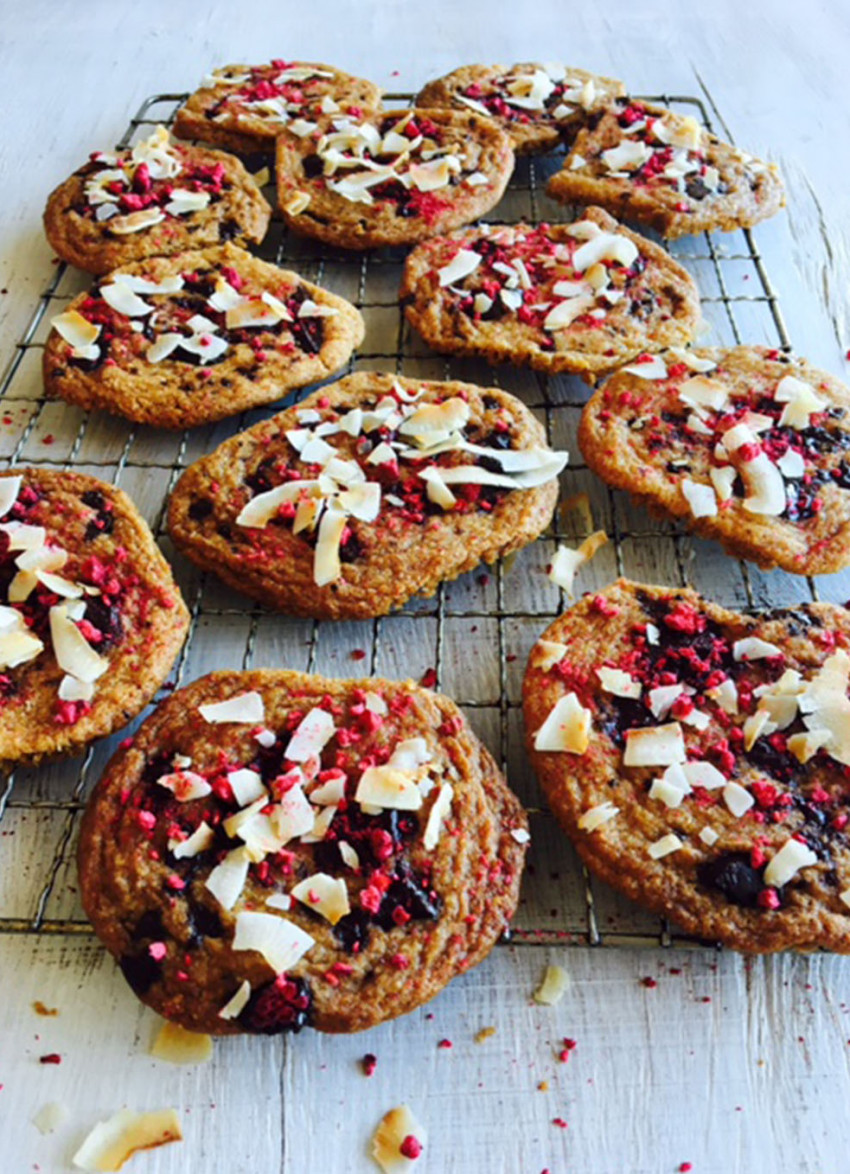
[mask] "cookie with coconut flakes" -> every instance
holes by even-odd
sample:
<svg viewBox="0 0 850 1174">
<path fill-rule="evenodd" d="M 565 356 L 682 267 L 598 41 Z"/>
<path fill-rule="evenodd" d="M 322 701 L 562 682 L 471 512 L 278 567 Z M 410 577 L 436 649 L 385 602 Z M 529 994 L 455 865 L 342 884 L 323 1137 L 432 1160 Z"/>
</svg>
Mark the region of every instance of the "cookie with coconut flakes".
<svg viewBox="0 0 850 1174">
<path fill-rule="evenodd" d="M 101 408 L 138 422 L 173 428 L 209 423 L 249 408 L 277 401 L 290 391 L 328 377 L 345 364 L 364 335 L 362 315 L 345 300 L 231 244 L 209 249 L 149 259 L 107 274 L 54 319 L 44 352 L 44 377 L 47 390 L 86 408 Z"/>
<path fill-rule="evenodd" d="M 784 188 L 778 169 L 724 142 L 700 126 L 695 118 L 625 97 L 598 114 L 578 133 L 562 169 L 548 181 L 547 194 L 562 202 L 600 205 L 616 216 L 650 226 L 669 239 L 716 229 L 727 231 L 749 227 L 775 214 L 785 203 Z"/>
<path fill-rule="evenodd" d="M 188 1029 L 219 1034 L 297 1031 L 306 1024 L 328 1032 L 355 1032 L 405 1013 L 436 995 L 453 977 L 481 961 L 505 929 L 516 906 L 527 835 L 524 811 L 453 701 L 408 682 L 331 680 L 292 671 L 212 673 L 165 700 L 106 768 L 84 815 L 78 854 L 83 907 L 139 999 Z"/>
<path fill-rule="evenodd" d="M 431 595 L 442 582 L 529 544 L 549 525 L 557 498 L 557 478 L 568 456 L 548 449 L 543 428 L 521 401 L 501 391 L 462 383 L 425 382 L 365 371 L 321 389 L 291 408 L 230 439 L 184 472 L 169 503 L 168 526 L 176 546 L 201 567 L 215 571 L 225 583 L 289 614 L 337 619 L 366 618 L 385 614 L 417 594 Z"/>
<path fill-rule="evenodd" d="M 271 211 L 258 186 L 241 162 L 232 155 L 170 142 L 166 128 L 160 125 L 148 139 L 117 153 L 97 152 L 51 194 L 43 217 L 47 239 L 61 258 L 93 274 L 104 274 L 123 265 L 158 255 L 167 255 L 232 241 L 238 244 L 259 243 L 266 231 Z"/>
<path fill-rule="evenodd" d="M 201 140 L 244 154 L 274 150 L 276 137 L 286 131 L 303 137 L 331 118 L 369 116 L 381 108 L 381 89 L 371 82 L 348 74 L 328 65 L 276 59 L 264 65 L 232 64 L 213 70 L 177 112 L 173 133 L 180 138 Z"/>
<path fill-rule="evenodd" d="M 589 467 L 611 485 L 626 490 L 652 510 L 682 520 L 690 530 L 720 541 L 731 554 L 803 575 L 830 573 L 850 564 L 850 389 L 833 377 L 808 366 L 805 361 L 764 348 L 738 347 L 647 355 L 613 375 L 584 407 L 578 441 Z"/>
<path fill-rule="evenodd" d="M 615 98 L 626 94 L 623 82 L 557 63 L 520 63 L 512 66 L 498 65 L 467 65 L 427 84 L 416 98 L 416 107 L 443 107 L 471 110 L 495 121 L 505 129 L 517 154 L 531 154 L 553 149 L 566 139 L 571 139 L 589 116 Z"/>
<path fill-rule="evenodd" d="M 819 603 L 744 617 L 688 591 L 619 581 L 599 594 L 589 595 L 549 627 L 532 650 L 523 687 L 528 752 L 555 815 L 591 870 L 614 887 L 693 934 L 748 952 L 824 948 L 850 954 L 850 845 L 844 830 L 850 816 L 845 780 L 850 757 L 850 614 L 840 606 Z"/>
<path fill-rule="evenodd" d="M 189 616 L 167 563 L 130 499 L 116 487 L 75 472 L 25 468 L 0 473 L 0 558 L 3 588 L 0 610 L 0 769 L 76 754 L 95 739 L 116 732 L 142 710 L 166 678 L 184 641 Z"/>
<path fill-rule="evenodd" d="M 699 296 L 692 277 L 659 246 L 624 228 L 603 210 L 591 207 L 577 223 L 553 225 L 482 225 L 422 243 L 409 254 L 399 294 L 409 322 L 435 350 L 524 365 L 550 373 L 573 372 L 591 381 L 641 353 L 688 342 L 700 321 Z"/>
<path fill-rule="evenodd" d="M 277 145 L 278 200 L 286 223 L 293 231 L 348 250 L 412 243 L 459 226 L 484 214 L 500 200 L 513 170 L 514 158 L 508 137 L 493 121 L 467 111 L 410 109 L 387 112 L 365 119 L 333 119 L 332 124 L 299 139 L 291 135 L 280 135 Z"/>
</svg>

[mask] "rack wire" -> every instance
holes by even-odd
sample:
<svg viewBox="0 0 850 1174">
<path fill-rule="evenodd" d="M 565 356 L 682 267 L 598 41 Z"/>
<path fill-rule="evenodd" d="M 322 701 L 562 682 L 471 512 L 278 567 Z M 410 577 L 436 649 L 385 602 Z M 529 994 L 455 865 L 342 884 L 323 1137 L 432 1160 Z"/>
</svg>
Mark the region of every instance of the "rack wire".
<svg viewBox="0 0 850 1174">
<path fill-rule="evenodd" d="M 541 800 L 523 751 L 520 706 L 521 674 L 530 645 L 569 602 L 543 574 L 556 542 L 581 540 L 591 527 L 605 528 L 612 540 L 581 575 L 581 590 L 602 586 L 616 575 L 696 586 L 729 605 L 748 608 L 817 599 L 816 583 L 775 572 L 771 576 L 722 555 L 717 548 L 633 508 L 625 495 L 606 488 L 580 461 L 574 433 L 588 389 L 577 379 L 439 357 L 428 351 L 406 325 L 396 296 L 404 255 L 401 249 L 349 255 L 288 234 L 276 217 L 257 254 L 338 292 L 360 307 L 367 324 L 366 340 L 349 369 L 378 369 L 427 378 L 459 378 L 507 389 L 522 398 L 545 423 L 550 444 L 570 449 L 571 459 L 562 477 L 562 499 L 552 529 L 540 542 L 490 570 L 480 569 L 387 617 L 355 624 L 301 621 L 266 611 L 173 554 L 163 523 L 165 503 L 183 468 L 225 439 L 281 407 L 249 411 L 221 424 L 175 434 L 142 427 L 45 398 L 40 378 L 41 354 L 52 316 L 88 284 L 88 276 L 58 263 L 0 382 L 0 458 L 11 463 L 79 469 L 121 486 L 135 499 L 172 563 L 191 613 L 189 634 L 166 691 L 216 667 L 292 667 L 339 676 L 419 676 L 433 668 L 437 684 L 460 703 L 531 813 L 532 841 L 522 900 L 510 938 L 513 945 L 707 946 L 632 905 L 588 874 Z M 73 850 L 85 796 L 125 731 L 90 748 L 81 758 L 17 772 L 0 781 L 0 837 L 5 866 L 0 874 L 0 933 L 87 935 L 92 932 L 76 897 Z M 750 230 L 723 235 L 707 234 L 670 245 L 669 251 L 692 272 L 700 289 L 708 344 L 759 343 L 788 351 L 790 343 L 776 294 Z M 545 196 L 545 179 L 562 164 L 558 152 L 520 160 L 505 196 L 488 220 L 560 221 L 573 216 Z M 158 94 L 145 100 L 116 147 L 125 148 L 160 122 L 169 125 L 186 94 Z M 715 120 L 732 139 L 705 86 L 702 97 L 661 94 L 648 99 L 695 115 L 711 131 Z M 411 96 L 398 94 L 388 100 L 407 103 Z"/>
</svg>

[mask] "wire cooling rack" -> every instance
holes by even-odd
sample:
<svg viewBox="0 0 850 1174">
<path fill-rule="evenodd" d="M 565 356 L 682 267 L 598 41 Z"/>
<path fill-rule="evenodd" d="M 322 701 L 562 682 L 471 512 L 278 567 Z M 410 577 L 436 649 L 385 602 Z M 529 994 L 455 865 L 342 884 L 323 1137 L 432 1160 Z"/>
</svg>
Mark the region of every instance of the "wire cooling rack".
<svg viewBox="0 0 850 1174">
<path fill-rule="evenodd" d="M 523 895 L 510 938 L 514 944 L 699 945 L 589 876 L 541 801 L 523 750 L 520 705 L 521 677 L 529 649 L 546 626 L 569 602 L 543 574 L 557 541 L 577 542 L 598 527 L 612 539 L 580 574 L 579 590 L 599 588 L 620 573 L 639 580 L 693 585 L 732 607 L 757 607 L 816 598 L 815 583 L 774 571 L 768 576 L 632 506 L 627 496 L 607 489 L 581 462 L 574 434 L 588 389 L 576 379 L 434 356 L 406 326 L 396 298 L 405 251 L 393 249 L 350 255 L 293 236 L 275 218 L 258 254 L 346 297 L 362 310 L 367 326 L 365 342 L 349 369 L 377 369 L 426 378 L 456 378 L 503 387 L 522 398 L 545 423 L 551 444 L 571 453 L 552 532 L 511 559 L 472 573 L 388 617 L 365 622 L 327 623 L 303 621 L 267 612 L 173 554 L 163 523 L 165 501 L 184 467 L 236 432 L 274 411 L 251 411 L 217 425 L 171 434 L 44 398 L 40 355 L 52 317 L 90 283 L 88 276 L 59 263 L 0 383 L 0 458 L 14 463 L 75 468 L 121 485 L 138 504 L 172 563 L 192 616 L 190 631 L 168 689 L 218 667 L 288 667 L 339 676 L 419 677 L 434 669 L 437 686 L 459 701 L 531 813 L 532 841 Z M 0 783 L 0 932 L 91 934 L 77 898 L 73 852 L 84 799 L 124 731 L 73 760 L 18 772 Z M 755 343 L 788 350 L 789 341 L 777 299 L 750 231 L 687 238 L 670 246 L 670 252 L 691 271 L 701 291 L 707 344 Z M 489 220 L 561 221 L 577 214 L 547 199 L 544 184 L 562 160 L 556 155 L 520 160 L 508 190 Z M 126 147 L 160 123 L 170 124 L 185 95 L 163 94 L 145 100 L 117 147 Z M 707 90 L 703 98 L 661 94 L 650 99 L 694 115 L 711 130 L 713 118 L 730 137 Z"/>
</svg>

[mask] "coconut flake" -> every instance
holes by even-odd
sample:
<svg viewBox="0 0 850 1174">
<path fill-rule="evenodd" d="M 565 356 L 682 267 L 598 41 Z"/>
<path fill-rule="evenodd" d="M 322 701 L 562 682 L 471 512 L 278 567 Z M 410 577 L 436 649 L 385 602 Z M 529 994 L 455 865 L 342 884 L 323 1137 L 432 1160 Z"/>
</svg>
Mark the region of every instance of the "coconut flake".
<svg viewBox="0 0 850 1174">
<path fill-rule="evenodd" d="M 321 872 L 312 875 L 299 882 L 291 890 L 291 896 L 329 921 L 331 925 L 335 925 L 351 911 L 346 883 L 343 878 L 335 878 Z"/>
<path fill-rule="evenodd" d="M 39 1131 L 43 1135 L 52 1133 L 63 1124 L 69 1115 L 67 1108 L 59 1102 L 48 1102 L 38 1111 L 32 1119 L 32 1123 Z"/>
<path fill-rule="evenodd" d="M 720 770 L 708 761 L 697 760 L 683 763 L 681 768 L 690 786 L 695 788 L 699 787 L 709 790 L 716 790 L 726 785 L 727 780 Z"/>
<path fill-rule="evenodd" d="M 85 1171 L 102 1172 L 119 1171 L 127 1160 L 140 1150 L 148 1150 L 173 1142 L 182 1140 L 182 1132 L 177 1111 L 173 1109 L 143 1113 L 123 1109 L 107 1120 L 95 1126 L 71 1159 L 74 1166 Z"/>
<path fill-rule="evenodd" d="M 641 696 L 642 688 L 641 682 L 625 671 L 601 665 L 596 671 L 603 690 L 608 693 L 620 697 L 636 699 Z"/>
<path fill-rule="evenodd" d="M 383 766 L 369 767 L 361 775 L 354 797 L 359 804 L 378 809 L 417 810 L 422 806 L 422 795 L 415 778 L 409 772 L 392 767 L 389 763 Z"/>
<path fill-rule="evenodd" d="M 623 765 L 636 767 L 669 765 L 686 762 L 686 753 L 681 726 L 677 721 L 664 725 L 653 727 L 644 727 L 625 731 L 626 746 L 623 759 Z"/>
<path fill-rule="evenodd" d="M 234 722 L 243 723 L 262 724 L 265 718 L 264 705 L 262 695 L 255 691 L 250 691 L 219 702 L 200 705 L 198 709 L 203 719 L 209 723 L 216 724 Z"/>
<path fill-rule="evenodd" d="M 433 851 L 439 840 L 443 824 L 451 810 L 453 794 L 453 789 L 449 783 L 442 783 L 429 812 L 423 839 L 423 844 L 426 850 Z"/>
<path fill-rule="evenodd" d="M 569 984 L 568 974 L 565 969 L 557 965 L 548 965 L 544 972 L 542 980 L 533 995 L 534 1002 L 540 1005 L 552 1006 L 558 1003 L 567 991 Z"/>
<path fill-rule="evenodd" d="M 283 844 L 287 843 L 292 839 L 309 834 L 314 830 L 315 813 L 305 794 L 301 785 L 297 784 L 288 790 L 269 815 L 271 825 Z"/>
<path fill-rule="evenodd" d="M 251 861 L 246 848 L 238 848 L 230 851 L 224 858 L 210 873 L 205 882 L 205 887 L 224 909 L 232 909 L 244 887 Z"/>
<path fill-rule="evenodd" d="M 792 880 L 801 869 L 817 864 L 818 856 L 808 846 L 795 839 L 791 838 L 783 845 L 770 861 L 765 869 L 764 876 L 765 886 L 780 888 Z"/>
<path fill-rule="evenodd" d="M 668 371 L 664 360 L 658 355 L 653 355 L 646 359 L 642 356 L 645 360 L 622 367 L 622 371 L 650 380 L 665 380 L 668 376 Z"/>
<path fill-rule="evenodd" d="M 737 475 L 737 470 L 732 466 L 717 467 L 713 466 L 708 471 L 719 502 L 725 502 L 733 496 L 733 488 Z"/>
<path fill-rule="evenodd" d="M 109 668 L 109 661 L 95 652 L 68 615 L 68 605 L 60 604 L 49 608 L 49 618 L 52 648 L 59 667 L 65 672 L 84 682 L 94 682 Z"/>
<path fill-rule="evenodd" d="M 717 498 L 714 489 L 710 486 L 695 482 L 688 478 L 684 478 L 681 483 L 682 492 L 690 508 L 693 517 L 698 518 L 716 516 L 718 512 Z"/>
<path fill-rule="evenodd" d="M 740 474 L 748 492 L 743 503 L 745 509 L 752 513 L 768 516 L 780 516 L 784 511 L 787 504 L 785 485 L 781 471 L 770 459 L 766 453 L 762 451 L 752 460 L 743 462 L 740 467 Z"/>
<path fill-rule="evenodd" d="M 315 943 L 315 939 L 292 922 L 278 915 L 259 912 L 240 912 L 236 918 L 236 926 L 232 947 L 234 951 L 251 950 L 261 954 L 277 975 L 291 969 Z"/>
<path fill-rule="evenodd" d="M 609 541 L 605 531 L 596 531 L 587 538 L 575 549 L 562 545 L 557 547 L 548 572 L 549 579 L 572 597 L 573 593 L 575 575 L 580 567 L 591 559 L 598 549 Z"/>
<path fill-rule="evenodd" d="M 619 808 L 609 801 L 605 801 L 590 808 L 581 814 L 577 822 L 580 830 L 591 832 L 613 819 L 619 812 Z"/>
<path fill-rule="evenodd" d="M 585 271 L 595 264 L 604 260 L 617 261 L 626 268 L 630 267 L 639 255 L 639 250 L 631 239 L 619 233 L 609 233 L 604 231 L 580 246 L 575 252 L 572 259 L 573 266 L 577 273 Z"/>
<path fill-rule="evenodd" d="M 560 662 L 567 655 L 568 649 L 566 645 L 562 643 L 540 639 L 533 647 L 530 658 L 531 667 L 539 668 L 545 672 L 549 672 L 555 664 Z"/>
<path fill-rule="evenodd" d="M 334 735 L 336 729 L 333 716 L 326 710 L 317 706 L 310 710 L 301 721 L 293 733 L 285 752 L 287 760 L 299 763 L 307 762 L 310 758 L 320 755 L 325 746 Z"/>
<path fill-rule="evenodd" d="M 215 832 L 206 821 L 202 820 L 191 835 L 186 839 L 181 841 L 173 838 L 169 838 L 168 847 L 175 859 L 193 858 L 213 846 L 215 838 Z"/>
<path fill-rule="evenodd" d="M 666 686 L 659 686 L 650 690 L 648 696 L 651 713 L 659 721 L 667 715 L 675 702 L 684 692 L 684 687 L 679 684 Z"/>
<path fill-rule="evenodd" d="M 145 301 L 124 282 L 114 279 L 111 283 L 100 286 L 100 296 L 113 310 L 127 317 L 142 317 L 151 313 L 154 307 Z"/>
<path fill-rule="evenodd" d="M 647 851 L 648 855 L 654 860 L 659 860 L 676 851 L 684 846 L 683 842 L 675 833 L 668 833 L 648 846 Z"/>
<path fill-rule="evenodd" d="M 371 1152 L 373 1157 L 385 1174 L 406 1174 L 414 1168 L 414 1159 L 408 1159 L 400 1150 L 406 1138 L 413 1137 L 423 1146 L 427 1143 L 427 1134 L 424 1128 L 416 1119 L 408 1106 L 404 1104 L 389 1111 L 382 1119 L 373 1135 Z"/>
<path fill-rule="evenodd" d="M 439 284 L 443 287 L 453 284 L 465 278 L 477 269 L 482 259 L 480 254 L 471 250 L 460 249 L 451 261 L 445 266 L 438 270 Z"/>
<path fill-rule="evenodd" d="M 248 980 L 244 980 L 231 998 L 218 1012 L 218 1017 L 227 1020 L 232 1020 L 237 1018 L 250 1000 L 251 990 L 250 984 Z"/>
<path fill-rule="evenodd" d="M 823 411 L 827 405 L 827 401 L 820 397 L 809 384 L 792 375 L 786 375 L 779 382 L 774 393 L 775 401 L 786 404 L 779 420 L 779 426 L 786 426 L 799 430 L 809 427 L 811 414 Z"/>
<path fill-rule="evenodd" d="M 240 807 L 248 805 L 267 794 L 261 775 L 257 771 L 247 768 L 241 768 L 228 773 L 227 779 L 236 800 Z"/>
<path fill-rule="evenodd" d="M 124 216 L 111 217 L 109 227 L 110 231 L 119 235 L 128 235 L 145 230 L 165 220 L 165 212 L 156 207 L 151 207 L 134 212 Z"/>
<path fill-rule="evenodd" d="M 744 787 L 733 781 L 729 781 L 723 788 L 723 799 L 730 813 L 737 818 L 741 817 L 756 803 L 753 795 Z"/>
<path fill-rule="evenodd" d="M 90 322 L 75 310 L 71 310 L 52 318 L 51 325 L 74 350 L 75 354 L 86 349 L 94 344 L 101 332 L 100 326 Z M 17 482 L 16 497 L 21 483 L 21 478 L 8 479 Z M 12 503 L 1 512 L 5 515 Z"/>
<path fill-rule="evenodd" d="M 5 630 L 0 633 L 0 669 L 13 668 L 21 664 L 26 663 L 38 656 L 44 648 L 43 641 L 25 628 L 22 617 L 20 617 L 21 626 Z"/>
<path fill-rule="evenodd" d="M 589 734 L 592 716 L 591 711 L 582 706 L 574 692 L 570 692 L 558 700 L 535 735 L 534 749 L 542 751 L 566 752 L 583 756 L 589 746 Z"/>
<path fill-rule="evenodd" d="M 763 640 L 757 637 L 746 637 L 734 642 L 733 647 L 733 658 L 736 662 L 747 661 L 777 657 L 782 655 L 781 649 L 774 644 Z"/>
<path fill-rule="evenodd" d="M 208 1034 L 189 1031 L 177 1023 L 165 1021 L 154 1039 L 149 1053 L 156 1058 L 173 1064 L 194 1065 L 207 1062 L 213 1057 L 213 1038 Z"/>
<path fill-rule="evenodd" d="M 163 775 L 156 780 L 157 784 L 171 791 L 178 802 L 186 802 L 209 795 L 212 789 L 210 785 L 204 777 L 194 772 L 187 770 L 181 770 L 176 772 Z"/>
</svg>

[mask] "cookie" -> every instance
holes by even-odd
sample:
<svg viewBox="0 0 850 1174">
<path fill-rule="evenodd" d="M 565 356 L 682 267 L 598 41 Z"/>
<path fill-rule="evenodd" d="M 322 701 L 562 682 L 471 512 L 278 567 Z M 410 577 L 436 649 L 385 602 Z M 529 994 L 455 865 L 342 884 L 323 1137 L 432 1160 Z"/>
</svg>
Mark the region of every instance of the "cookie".
<svg viewBox="0 0 850 1174">
<path fill-rule="evenodd" d="M 597 204 L 618 217 L 648 225 L 668 239 L 719 229 L 725 231 L 749 227 L 775 214 L 785 203 L 784 188 L 778 169 L 722 141 L 704 129 L 693 116 L 684 116 L 664 108 L 624 97 L 590 119 L 589 124 L 578 133 L 562 169 L 548 181 L 547 194 L 565 203 Z"/>
<path fill-rule="evenodd" d="M 300 138 L 281 134 L 277 144 L 278 199 L 286 224 L 296 232 L 345 249 L 365 249 L 379 246 L 409 244 L 465 224 L 491 209 L 501 198 L 513 169 L 514 158 L 507 135 L 490 120 L 467 111 L 411 109 L 388 112 L 366 119 L 334 119 L 331 126 Z"/>
<path fill-rule="evenodd" d="M 138 422 L 173 428 L 212 422 L 249 408 L 277 401 L 291 390 L 322 380 L 344 365 L 364 336 L 361 314 L 344 300 L 229 243 L 222 246 L 141 261 L 108 274 L 55 318 L 44 352 L 44 380 L 48 391 L 87 408 L 101 408 Z"/>
<path fill-rule="evenodd" d="M 529 366 L 548 373 L 574 372 L 591 381 L 644 351 L 682 344 L 691 338 L 700 320 L 699 295 L 691 276 L 660 247 L 627 230 L 601 209 L 589 208 L 580 222 L 555 225 L 483 225 L 421 244 L 410 253 L 405 265 L 400 295 L 408 321 L 434 350 Z"/>
<path fill-rule="evenodd" d="M 524 811 L 453 701 L 408 682 L 339 680 L 286 671 L 214 672 L 166 699 L 108 765 L 84 813 L 78 852 L 82 902 L 93 926 L 141 1000 L 190 1030 L 222 1034 L 297 1031 L 306 1024 L 329 1033 L 358 1031 L 410 1011 L 488 954 L 516 907 L 527 834 Z"/>
<path fill-rule="evenodd" d="M 830 573 L 850 564 L 850 389 L 833 377 L 791 357 L 765 348 L 740 347 L 647 355 L 613 375 L 583 409 L 578 441 L 589 467 L 611 485 L 626 490 L 655 512 L 682 520 L 694 532 L 718 540 L 734 555 L 803 575 Z"/>
<path fill-rule="evenodd" d="M 440 583 L 528 544 L 550 523 L 557 497 L 557 477 L 568 457 L 547 449 L 543 428 L 520 401 L 501 391 L 460 383 L 427 382 L 364 371 L 321 389 L 298 404 L 236 436 L 186 470 L 170 498 L 168 524 L 174 543 L 195 563 L 218 574 L 228 585 L 288 614 L 336 619 L 367 618 L 384 614 L 418 594 L 432 595 Z"/>
<path fill-rule="evenodd" d="M 277 59 L 265 65 L 228 65 L 214 70 L 176 113 L 174 134 L 180 138 L 202 140 L 242 154 L 274 150 L 275 140 L 283 130 L 301 136 L 311 133 L 319 123 L 334 117 L 368 117 L 381 108 L 381 89 L 369 81 L 347 74 L 329 65 Z"/>
<path fill-rule="evenodd" d="M 617 97 L 625 94 L 625 86 L 619 81 L 560 64 L 521 63 L 513 65 L 467 65 L 427 84 L 416 98 L 416 107 L 442 107 L 471 110 L 498 123 L 509 135 L 516 154 L 529 154 L 547 151 L 570 139 L 590 115 Z"/>
<path fill-rule="evenodd" d="M 117 153 L 97 152 L 50 195 L 44 215 L 45 234 L 60 258 L 97 275 L 152 256 L 167 255 L 230 241 L 241 244 L 263 240 L 271 212 L 257 185 L 239 160 L 228 154 L 169 142 L 167 130 L 160 125 L 148 139 Z"/>
<path fill-rule="evenodd" d="M 744 617 L 686 591 L 620 581 L 596 596 L 588 596 L 550 626 L 532 650 L 523 688 L 528 752 L 554 813 L 590 869 L 614 887 L 697 936 L 750 952 L 823 948 L 850 953 L 850 849 L 846 774 L 850 759 L 850 614 L 839 605 L 815 604 Z"/>
<path fill-rule="evenodd" d="M 93 740 L 119 730 L 145 707 L 167 676 L 186 636 L 189 617 L 168 565 L 130 499 L 116 487 L 76 472 L 25 468 L 0 473 L 0 580 L 3 586 L 0 608 L 0 769 L 78 753 Z"/>
</svg>

